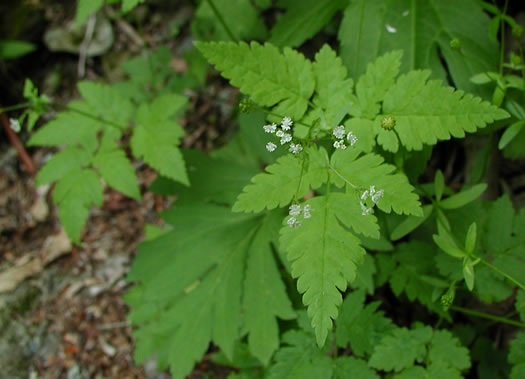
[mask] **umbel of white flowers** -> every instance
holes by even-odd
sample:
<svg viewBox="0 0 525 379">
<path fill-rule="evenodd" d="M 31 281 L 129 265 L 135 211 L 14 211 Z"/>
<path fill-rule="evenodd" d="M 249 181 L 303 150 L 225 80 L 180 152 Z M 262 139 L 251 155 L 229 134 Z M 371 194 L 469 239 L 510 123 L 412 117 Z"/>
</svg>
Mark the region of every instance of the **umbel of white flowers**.
<svg viewBox="0 0 525 379">
<path fill-rule="evenodd" d="M 284 117 L 280 125 L 280 130 L 275 123 L 264 125 L 263 128 L 266 133 L 274 134 L 280 138 L 280 144 L 283 145 L 288 143 L 292 141 L 292 135 L 286 132 L 290 131 L 293 125 L 293 122 L 290 117 Z M 300 144 L 291 143 L 289 149 L 292 154 L 296 154 L 303 150 L 302 145 Z M 268 142 L 266 145 L 266 149 L 271 152 L 276 151 L 277 145 L 272 142 Z"/>
<path fill-rule="evenodd" d="M 362 215 L 365 216 L 371 213 L 374 205 L 375 206 L 381 197 L 382 198 L 384 195 L 384 191 L 383 189 L 377 190 L 376 191 L 375 186 L 371 185 L 369 190 L 366 190 L 362 193 L 361 198 L 360 204 L 362 212 Z M 371 207 L 367 207 L 365 203 L 368 198 L 370 198 L 373 204 Z"/>
<path fill-rule="evenodd" d="M 292 204 L 289 208 L 289 216 L 292 216 L 288 219 L 287 224 L 291 227 L 298 227 L 301 225 L 302 221 L 299 219 L 301 214 L 301 205 L 297 204 Z M 303 220 L 311 217 L 311 206 L 307 203 L 302 210 L 302 216 Z"/>
<path fill-rule="evenodd" d="M 336 126 L 333 130 L 333 135 L 338 140 L 334 142 L 333 146 L 337 149 L 346 150 L 347 146 L 344 141 L 346 135 L 346 139 L 350 145 L 350 146 L 354 146 L 357 141 L 357 135 L 356 137 L 351 131 L 347 133 L 346 134 L 344 126 L 340 125 Z"/>
</svg>

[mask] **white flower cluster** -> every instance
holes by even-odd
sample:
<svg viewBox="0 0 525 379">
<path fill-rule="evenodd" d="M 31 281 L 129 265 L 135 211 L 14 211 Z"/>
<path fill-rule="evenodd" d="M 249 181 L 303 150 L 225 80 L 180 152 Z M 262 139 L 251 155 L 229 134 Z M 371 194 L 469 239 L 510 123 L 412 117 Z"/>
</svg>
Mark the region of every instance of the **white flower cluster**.
<svg viewBox="0 0 525 379">
<path fill-rule="evenodd" d="M 291 227 L 298 227 L 301 225 L 302 221 L 298 219 L 300 216 L 302 211 L 302 217 L 303 219 L 307 219 L 311 217 L 311 207 L 309 204 L 305 205 L 303 209 L 301 211 L 301 205 L 297 204 L 292 204 L 289 208 L 289 216 L 292 216 L 288 219 L 287 224 Z"/>
<path fill-rule="evenodd" d="M 10 123 L 10 127 L 14 132 L 19 133 L 21 130 L 21 126 L 19 121 L 20 120 L 11 118 L 9 119 Z"/>
<path fill-rule="evenodd" d="M 338 140 L 334 142 L 333 146 L 337 149 L 341 149 L 344 150 L 348 147 L 347 146 L 344 141 L 346 135 L 346 140 L 349 142 L 350 146 L 354 146 L 357 141 L 357 137 L 351 131 L 347 133 L 346 134 L 344 126 L 340 125 L 338 126 L 337 126 L 333 129 L 333 133 L 334 137 L 338 139 Z"/>
<path fill-rule="evenodd" d="M 275 134 L 280 140 L 280 144 L 283 145 L 292 141 L 292 135 L 286 132 L 291 130 L 293 123 L 290 117 L 284 117 L 281 122 L 280 129 L 278 129 L 277 125 L 274 123 L 268 125 L 264 125 L 263 128 L 266 133 Z M 289 148 L 289 152 L 296 154 L 303 150 L 302 145 L 298 144 L 291 143 Z M 266 144 L 266 149 L 271 152 L 276 151 L 277 145 L 271 142 Z"/>
<path fill-rule="evenodd" d="M 360 204 L 362 211 L 362 215 L 365 216 L 371 213 L 374 205 L 375 206 L 381 197 L 382 198 L 384 195 L 384 191 L 383 189 L 379 190 L 376 191 L 375 186 L 371 185 L 369 190 L 366 190 L 362 193 L 361 198 Z M 370 198 L 373 204 L 372 206 L 368 207 L 365 203 L 368 198 Z"/>
</svg>

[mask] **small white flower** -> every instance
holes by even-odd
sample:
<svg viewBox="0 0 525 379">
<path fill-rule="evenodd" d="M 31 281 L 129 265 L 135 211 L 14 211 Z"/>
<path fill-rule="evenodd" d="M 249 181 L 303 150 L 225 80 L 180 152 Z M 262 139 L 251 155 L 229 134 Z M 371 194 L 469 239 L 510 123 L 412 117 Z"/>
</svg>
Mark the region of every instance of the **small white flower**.
<svg viewBox="0 0 525 379">
<path fill-rule="evenodd" d="M 361 200 L 364 201 L 368 198 L 369 194 L 369 191 L 367 190 L 365 190 L 361 196 Z"/>
<path fill-rule="evenodd" d="M 278 146 L 271 142 L 270 142 L 266 144 L 266 148 L 269 152 L 273 152 L 277 147 Z"/>
<path fill-rule="evenodd" d="M 21 127 L 18 119 L 10 118 L 10 127 L 15 133 L 19 133 L 21 131 Z"/>
<path fill-rule="evenodd" d="M 345 150 L 347 147 L 344 143 L 343 141 L 335 141 L 333 145 L 336 149 L 338 149 Z"/>
<path fill-rule="evenodd" d="M 371 213 L 372 212 L 372 208 L 367 208 L 363 202 L 361 200 L 360 204 L 362 211 L 362 215 L 365 216 Z"/>
<path fill-rule="evenodd" d="M 374 204 L 377 204 L 378 200 L 384 196 L 384 190 L 382 189 L 374 193 L 371 197 L 372 200 Z"/>
<path fill-rule="evenodd" d="M 276 133 L 276 136 L 280 138 L 284 136 L 285 134 L 282 130 L 278 130 Z"/>
<path fill-rule="evenodd" d="M 281 123 L 281 126 L 282 130 L 287 131 L 291 129 L 291 127 L 293 124 L 292 119 L 291 121 L 290 117 L 284 117 Z"/>
<path fill-rule="evenodd" d="M 289 215 L 292 216 L 296 216 L 300 215 L 301 211 L 301 206 L 298 204 L 292 204 L 289 208 Z"/>
<path fill-rule="evenodd" d="M 371 185 L 369 191 L 370 193 L 371 198 L 375 193 L 376 192 L 375 187 L 373 184 L 372 187 Z"/>
<path fill-rule="evenodd" d="M 292 138 L 291 134 L 289 134 L 285 133 L 282 137 L 280 141 L 281 145 L 282 145 L 291 141 L 292 139 Z"/>
<path fill-rule="evenodd" d="M 268 133 L 275 133 L 276 129 L 277 129 L 277 125 L 274 123 L 270 124 L 272 125 L 264 125 L 263 127 L 265 132 Z"/>
<path fill-rule="evenodd" d="M 345 131 L 344 126 L 340 125 L 333 129 L 333 134 L 336 138 L 341 139 L 343 139 L 345 135 Z"/>
<path fill-rule="evenodd" d="M 293 228 L 295 227 L 299 227 L 301 225 L 301 221 L 297 220 L 296 217 L 290 217 L 287 222 L 288 225 Z"/>
<path fill-rule="evenodd" d="M 290 144 L 289 152 L 296 154 L 302 151 L 302 146 L 299 144 L 292 144 L 294 143 Z"/>
<path fill-rule="evenodd" d="M 303 211 L 303 215 L 304 219 L 307 219 L 311 217 L 310 211 L 311 209 L 311 207 L 308 203 L 306 206 L 305 204 Z"/>
<path fill-rule="evenodd" d="M 354 146 L 358 139 L 357 140 L 357 136 L 356 136 L 350 131 L 347 135 L 347 140 L 350 141 L 350 145 L 353 146 Z"/>
</svg>

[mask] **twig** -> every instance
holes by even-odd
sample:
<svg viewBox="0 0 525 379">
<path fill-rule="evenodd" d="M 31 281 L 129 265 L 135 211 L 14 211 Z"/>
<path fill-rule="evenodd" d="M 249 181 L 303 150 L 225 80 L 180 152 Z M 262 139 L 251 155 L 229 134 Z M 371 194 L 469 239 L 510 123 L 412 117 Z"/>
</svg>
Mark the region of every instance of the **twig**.
<svg viewBox="0 0 525 379">
<path fill-rule="evenodd" d="M 88 53 L 89 46 L 93 38 L 96 22 L 96 15 L 94 14 L 89 17 L 87 24 L 84 38 L 80 47 L 79 58 L 77 69 L 77 71 L 79 78 L 83 78 L 85 75 L 85 66 Z"/>
<path fill-rule="evenodd" d="M 7 117 L 4 113 L 0 113 L 0 119 L 2 124 L 8 136 L 11 143 L 17 151 L 22 161 L 25 166 L 26 170 L 29 174 L 34 174 L 36 170 L 32 160 L 25 148 L 16 134 L 10 127 L 10 123 Z"/>
</svg>

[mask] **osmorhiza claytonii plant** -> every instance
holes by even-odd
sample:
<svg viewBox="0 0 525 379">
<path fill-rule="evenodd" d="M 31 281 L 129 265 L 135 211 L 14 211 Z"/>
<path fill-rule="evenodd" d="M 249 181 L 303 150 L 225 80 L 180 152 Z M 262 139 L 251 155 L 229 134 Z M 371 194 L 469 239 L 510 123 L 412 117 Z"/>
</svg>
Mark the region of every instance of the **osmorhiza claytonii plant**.
<svg viewBox="0 0 525 379">
<path fill-rule="evenodd" d="M 422 216 L 421 204 L 406 176 L 384 160 L 382 156 L 372 152 L 376 142 L 386 150 L 397 152 L 400 143 L 408 150 L 421 149 L 424 144 L 435 144 L 438 140 L 464 136 L 465 131 L 472 132 L 495 120 L 507 117 L 505 112 L 480 99 L 441 85 L 440 81 L 428 80 L 430 71 L 413 71 L 398 77 L 401 55 L 399 51 L 389 52 L 369 65 L 364 75 L 359 78 L 355 87 L 340 59 L 330 47 L 325 46 L 316 54 L 313 63 L 295 50 L 286 47 L 281 51 L 270 44 L 213 42 L 209 43 L 198 42 L 196 46 L 211 63 L 235 86 L 260 106 L 269 108 L 269 124 L 264 126 L 265 131 L 281 140 L 268 143 L 266 147 L 270 152 L 288 143 L 290 152 L 265 168 L 265 172 L 255 175 L 239 196 L 233 207 L 234 212 L 261 212 L 288 206 L 289 212 L 280 231 L 280 248 L 286 251 L 293 277 L 297 279 L 297 288 L 302 295 L 319 345 L 324 344 L 342 301 L 342 293 L 354 279 L 366 253 L 361 242 L 362 237 L 379 238 L 379 227 L 373 208 L 383 212 Z M 328 150 L 323 140 L 332 141 Z"/>
</svg>

